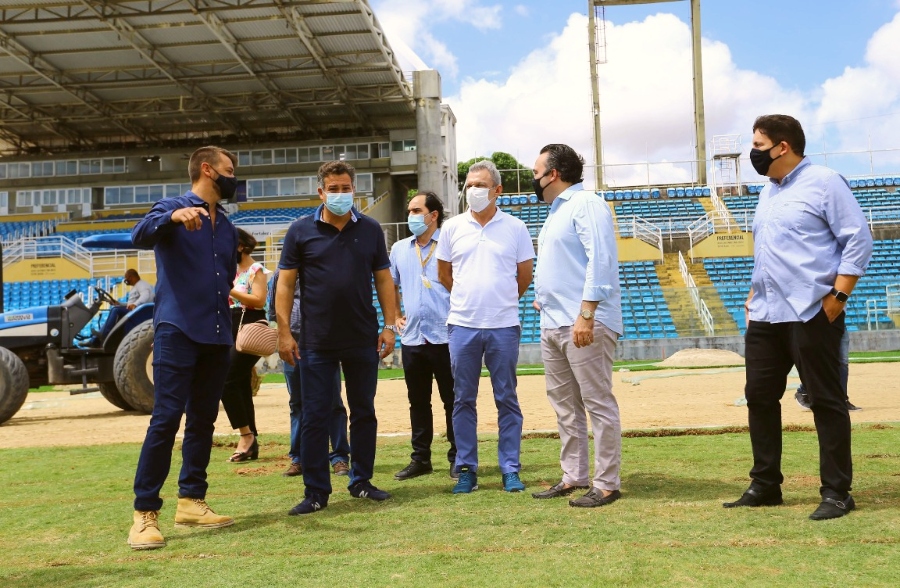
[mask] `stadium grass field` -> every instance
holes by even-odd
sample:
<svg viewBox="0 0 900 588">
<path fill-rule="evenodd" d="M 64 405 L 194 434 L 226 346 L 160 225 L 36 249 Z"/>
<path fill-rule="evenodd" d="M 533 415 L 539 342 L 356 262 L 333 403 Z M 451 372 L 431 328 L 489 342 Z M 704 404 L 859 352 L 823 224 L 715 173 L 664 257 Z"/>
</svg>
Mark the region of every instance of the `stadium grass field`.
<svg viewBox="0 0 900 588">
<path fill-rule="evenodd" d="M 817 444 L 814 432 L 801 430 L 785 433 L 785 506 L 759 509 L 722 509 L 721 501 L 737 498 L 746 486 L 750 457 L 749 440 L 745 432 L 666 437 L 630 436 L 623 439 L 623 500 L 602 509 L 572 509 L 564 500 L 533 500 L 529 494 L 558 481 L 558 440 L 552 435 L 528 435 L 522 445 L 523 478 L 529 490 L 522 494 L 504 494 L 496 464 L 496 437 L 482 437 L 480 489 L 471 495 L 453 496 L 445 465 L 436 461 L 436 473 L 402 483 L 391 476 L 408 462 L 407 439 L 380 438 L 375 483 L 393 493 L 393 499 L 382 504 L 351 498 L 343 487 L 347 478 L 332 478 L 336 489 L 326 510 L 304 517 L 288 517 L 287 510 L 301 499 L 301 481 L 280 476 L 283 461 L 265 457 L 237 468 L 224 462 L 232 447 L 223 442 L 212 449 L 210 503 L 217 511 L 236 517 L 236 525 L 214 531 L 173 529 L 175 482 L 181 456 L 176 450 L 160 522 L 167 548 L 135 553 L 125 543 L 131 515 L 131 482 L 140 445 L 134 443 L 92 447 L 4 449 L 3 453 L 0 540 L 4 546 L 0 575 L 5 586 L 51 587 L 218 586 L 562 586 L 589 585 L 636 586 L 896 586 L 900 581 L 900 424 L 854 426 L 855 488 L 858 510 L 843 519 L 814 523 L 806 518 L 818 503 Z M 287 437 L 271 436 L 263 449 L 266 456 L 287 452 Z M 446 452 L 446 440 L 435 440 L 435 455 Z"/>
</svg>

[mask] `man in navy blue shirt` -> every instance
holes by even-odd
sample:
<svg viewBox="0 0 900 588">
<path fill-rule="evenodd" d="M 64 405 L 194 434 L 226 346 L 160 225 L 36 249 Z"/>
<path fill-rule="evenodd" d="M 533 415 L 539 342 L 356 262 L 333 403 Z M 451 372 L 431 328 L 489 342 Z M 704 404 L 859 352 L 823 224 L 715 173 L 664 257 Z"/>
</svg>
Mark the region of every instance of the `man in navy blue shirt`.
<svg viewBox="0 0 900 588">
<path fill-rule="evenodd" d="M 186 414 L 175 526 L 215 528 L 234 524 L 233 518 L 215 514 L 204 501 L 208 487 L 206 470 L 209 463 L 214 427 L 229 362 L 229 350 L 233 344 L 231 318 L 228 300 L 236 272 L 237 232 L 219 202 L 233 197 L 237 183 L 233 172 L 238 160 L 232 153 L 217 147 L 203 147 L 193 153 L 188 166 L 192 187 L 184 196 L 159 200 L 133 229 L 132 239 L 137 248 L 154 249 L 157 269 L 156 305 L 154 311 L 154 408 L 141 452 L 134 481 L 134 523 L 128 541 L 133 550 L 154 549 L 166 545 L 157 522 L 162 503 L 160 492 L 170 470 L 172 451 L 182 416 Z"/>
<path fill-rule="evenodd" d="M 285 237 L 276 294 L 276 312 L 279 334 L 279 355 L 289 366 L 299 362 L 302 391 L 302 457 L 305 499 L 289 511 L 291 515 L 308 514 L 326 507 L 332 490 L 328 464 L 328 429 L 333 403 L 333 381 L 342 367 L 350 415 L 351 469 L 349 487 L 351 496 L 381 501 L 391 496 L 372 485 L 377 427 L 374 405 L 379 360 L 392 353 L 395 343 L 395 294 L 383 231 L 378 223 L 353 208 L 355 169 L 343 161 L 324 163 L 318 170 L 318 192 L 323 204 L 315 212 L 292 223 Z M 298 278 L 302 321 L 296 340 L 289 328 L 295 285 Z M 372 301 L 372 278 L 386 325 L 380 328 Z"/>
</svg>

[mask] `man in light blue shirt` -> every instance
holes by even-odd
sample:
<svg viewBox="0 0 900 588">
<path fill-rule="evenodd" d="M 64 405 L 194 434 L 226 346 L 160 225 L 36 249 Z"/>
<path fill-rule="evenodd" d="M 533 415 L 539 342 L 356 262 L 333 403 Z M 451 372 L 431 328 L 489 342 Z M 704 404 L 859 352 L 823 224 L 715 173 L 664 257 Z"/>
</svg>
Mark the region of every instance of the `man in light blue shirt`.
<svg viewBox="0 0 900 588">
<path fill-rule="evenodd" d="M 548 398 L 557 415 L 561 443 L 560 464 L 563 471 L 562 481 L 546 490 L 532 494 L 533 498 L 544 499 L 566 496 L 580 489 L 589 489 L 585 495 L 569 502 L 572 507 L 598 507 L 612 503 L 620 497 L 621 427 L 617 402 L 612 392 L 612 366 L 616 340 L 623 331 L 616 242 L 611 213 L 605 201 L 582 187 L 583 159 L 568 145 L 553 144 L 543 147 L 535 164 L 533 186 L 539 199 L 550 204 L 550 211 L 538 237 L 538 260 L 535 283 L 536 304 L 541 310 L 541 350 L 544 363 Z M 589 442 L 586 413 L 590 415 L 594 438 L 594 477 L 589 477 Z"/>
<path fill-rule="evenodd" d="M 397 293 L 396 325 L 402 339 L 402 359 L 409 400 L 413 450 L 410 464 L 394 475 L 396 480 L 405 480 L 432 472 L 431 447 L 433 438 L 432 383 L 436 381 L 444 411 L 447 435 L 450 446 L 447 454 L 451 479 L 455 476 L 454 463 L 457 451 L 453 429 L 454 381 L 452 375 L 447 323 L 450 303 L 450 293 L 438 280 L 436 250 L 444 217 L 444 210 L 440 199 L 432 192 L 421 192 L 412 198 L 408 205 L 408 225 L 413 236 L 394 243 L 390 254 L 391 272 Z M 400 304 L 401 288 L 406 315 L 401 314 Z"/>
<path fill-rule="evenodd" d="M 762 190 L 753 223 L 754 263 L 750 292 L 746 304 L 748 323 L 745 342 L 747 407 L 754 464 L 750 471 L 751 485 L 737 501 L 724 503 L 725 508 L 782 505 L 781 474 L 782 425 L 780 404 L 789 371 L 796 366 L 811 403 L 819 441 L 820 452 L 821 504 L 809 517 L 813 520 L 834 519 L 845 515 L 856 506 L 850 493 L 852 478 L 850 418 L 840 377 L 840 344 L 845 328 L 845 305 L 860 276 L 864 275 L 872 254 L 872 238 L 866 220 L 845 179 L 835 171 L 812 163 L 804 155 L 805 137 L 799 121 L 786 115 L 765 115 L 756 119 L 750 160 L 757 172 L 772 179 Z"/>
</svg>

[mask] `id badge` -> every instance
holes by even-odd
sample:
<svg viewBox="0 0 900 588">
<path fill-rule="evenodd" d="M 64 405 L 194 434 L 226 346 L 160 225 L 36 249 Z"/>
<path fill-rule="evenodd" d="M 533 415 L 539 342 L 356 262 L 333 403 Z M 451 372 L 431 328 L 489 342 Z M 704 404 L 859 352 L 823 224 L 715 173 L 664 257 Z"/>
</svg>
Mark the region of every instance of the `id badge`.
<svg viewBox="0 0 900 588">
<path fill-rule="evenodd" d="M 422 274 L 421 277 L 423 285 L 426 288 L 431 289 L 432 286 L 430 280 L 428 279 L 426 275 Z"/>
</svg>

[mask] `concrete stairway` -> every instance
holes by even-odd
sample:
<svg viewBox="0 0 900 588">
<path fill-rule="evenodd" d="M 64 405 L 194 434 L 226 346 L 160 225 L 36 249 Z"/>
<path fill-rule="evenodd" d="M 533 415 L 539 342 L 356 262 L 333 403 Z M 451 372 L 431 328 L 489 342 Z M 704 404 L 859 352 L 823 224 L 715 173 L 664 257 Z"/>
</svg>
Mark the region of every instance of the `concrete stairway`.
<svg viewBox="0 0 900 588">
<path fill-rule="evenodd" d="M 703 325 L 695 308 L 679 268 L 678 252 L 664 254 L 664 263 L 656 266 L 656 270 L 667 305 L 679 336 L 702 336 L 706 335 Z M 688 268 L 713 318 L 716 336 L 735 335 L 739 334 L 737 326 L 725 308 L 701 262 L 692 264 L 688 261 Z"/>
<path fill-rule="evenodd" d="M 738 327 L 719 296 L 717 291 L 703 265 L 702 260 L 692 264 L 686 259 L 688 269 L 696 284 L 705 303 L 713 318 L 716 336 L 739 335 Z M 677 268 L 677 253 L 676 255 L 676 270 Z"/>
</svg>

